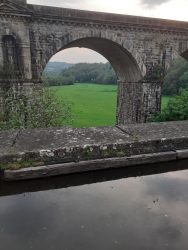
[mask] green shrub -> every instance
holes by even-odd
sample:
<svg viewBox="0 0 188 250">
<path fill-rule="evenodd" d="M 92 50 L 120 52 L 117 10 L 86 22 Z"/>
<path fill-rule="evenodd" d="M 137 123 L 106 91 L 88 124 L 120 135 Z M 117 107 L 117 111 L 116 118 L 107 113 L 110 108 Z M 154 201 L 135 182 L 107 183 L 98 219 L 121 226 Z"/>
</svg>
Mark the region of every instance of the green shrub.
<svg viewBox="0 0 188 250">
<path fill-rule="evenodd" d="M 32 94 L 25 94 L 21 91 L 17 93 L 14 88 L 10 88 L 5 97 L 4 98 L 4 112 L 0 114 L 0 130 L 11 129 L 15 129 L 24 128 L 22 129 L 31 128 L 37 128 L 56 127 L 60 126 L 65 125 L 70 122 L 72 118 L 71 115 L 71 104 L 66 101 L 61 100 L 61 102 L 56 98 L 54 93 L 46 88 L 41 88 L 33 89 Z"/>
<path fill-rule="evenodd" d="M 152 121 L 158 122 L 169 121 L 188 120 L 188 89 L 185 89 L 180 91 L 179 95 L 174 96 L 168 103 L 167 107 L 162 110 L 161 113 L 158 114 L 154 117 L 153 117 Z"/>
</svg>

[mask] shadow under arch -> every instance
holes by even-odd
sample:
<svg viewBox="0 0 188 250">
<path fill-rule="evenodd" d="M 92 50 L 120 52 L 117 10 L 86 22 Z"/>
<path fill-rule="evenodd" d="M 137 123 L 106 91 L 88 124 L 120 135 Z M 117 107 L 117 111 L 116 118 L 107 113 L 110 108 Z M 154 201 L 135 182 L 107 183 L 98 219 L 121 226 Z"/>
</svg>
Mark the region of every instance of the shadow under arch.
<svg viewBox="0 0 188 250">
<path fill-rule="evenodd" d="M 179 54 L 179 56 L 180 56 L 187 61 L 188 61 L 188 49 L 186 49 L 186 50 Z"/>
</svg>

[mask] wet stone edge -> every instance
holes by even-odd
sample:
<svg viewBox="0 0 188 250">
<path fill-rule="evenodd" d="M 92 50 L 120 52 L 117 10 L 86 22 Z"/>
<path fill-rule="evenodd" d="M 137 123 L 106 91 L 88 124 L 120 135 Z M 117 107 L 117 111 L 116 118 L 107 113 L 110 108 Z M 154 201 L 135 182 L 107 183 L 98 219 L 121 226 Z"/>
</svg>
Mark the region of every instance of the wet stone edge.
<svg viewBox="0 0 188 250">
<path fill-rule="evenodd" d="M 85 172 L 115 168 L 130 167 L 155 163 L 166 162 L 174 161 L 188 158 L 188 149 L 183 150 L 146 154 L 136 155 L 130 157 L 110 158 L 94 160 L 90 160 L 86 161 L 65 163 L 60 164 L 46 165 L 37 167 L 33 167 L 17 170 L 4 170 L 4 181 L 12 181 L 25 180 L 41 178 L 49 177 L 53 176 L 69 174 Z"/>
</svg>

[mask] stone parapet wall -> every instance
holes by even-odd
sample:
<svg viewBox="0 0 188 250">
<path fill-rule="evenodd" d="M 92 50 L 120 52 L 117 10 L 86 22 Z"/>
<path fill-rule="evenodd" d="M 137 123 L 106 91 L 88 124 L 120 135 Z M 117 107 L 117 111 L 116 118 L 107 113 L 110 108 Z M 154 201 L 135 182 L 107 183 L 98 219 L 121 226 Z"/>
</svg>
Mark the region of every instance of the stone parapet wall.
<svg viewBox="0 0 188 250">
<path fill-rule="evenodd" d="M 64 8 L 52 7 L 45 6 L 39 5 L 28 4 L 28 8 L 33 12 L 34 16 L 36 16 L 40 18 L 42 18 L 46 16 L 51 16 L 51 18 L 58 18 L 62 19 L 62 18 L 86 20 L 91 20 L 95 21 L 106 22 L 106 23 L 110 22 L 115 25 L 116 24 L 123 24 L 130 25 L 128 24 L 137 25 L 139 29 L 140 28 L 145 26 L 149 28 L 150 26 L 154 29 L 169 29 L 180 31 L 181 29 L 185 31 L 188 27 L 188 22 L 172 20 L 163 19 L 146 17 L 126 15 L 120 14 L 109 13 L 81 10 Z"/>
<path fill-rule="evenodd" d="M 9 170 L 22 169 L 17 172 L 19 176 L 25 178 L 25 168 L 32 172 L 27 172 L 27 178 L 29 178 L 28 173 L 32 173 L 31 178 L 35 176 L 35 167 L 41 177 L 48 176 L 47 171 L 49 173 L 46 167 L 51 166 L 49 170 L 52 175 L 103 169 L 114 167 L 130 166 L 155 162 L 160 162 L 188 158 L 188 121 L 177 122 L 142 124 L 132 124 L 124 126 L 81 129 L 64 128 L 54 129 L 41 129 L 0 132 L 0 165 L 1 169 Z M 57 170 L 53 165 L 58 163 Z M 10 174 L 15 172 L 6 172 Z M 80 170 L 79 166 L 82 166 Z"/>
</svg>

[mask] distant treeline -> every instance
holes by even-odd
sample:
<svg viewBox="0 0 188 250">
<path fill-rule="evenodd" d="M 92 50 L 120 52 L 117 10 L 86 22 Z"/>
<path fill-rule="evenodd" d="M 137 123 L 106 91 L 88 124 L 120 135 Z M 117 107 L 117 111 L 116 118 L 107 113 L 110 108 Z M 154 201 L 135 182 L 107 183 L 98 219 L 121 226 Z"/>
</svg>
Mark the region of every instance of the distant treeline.
<svg viewBox="0 0 188 250">
<path fill-rule="evenodd" d="M 65 63 L 67 62 L 62 62 L 50 61 L 46 66 L 45 71 L 44 69 L 44 74 L 51 75 L 55 75 L 53 76 L 61 74 L 63 70 L 67 69 L 73 66 L 75 64 Z"/>
<path fill-rule="evenodd" d="M 95 63 L 91 64 L 87 63 L 69 64 L 61 62 L 50 62 L 44 72 L 43 77 L 44 80 L 48 86 L 53 86 L 70 85 L 76 83 L 86 83 L 109 84 L 116 84 L 117 80 L 116 75 L 112 67 L 109 63 Z M 163 89 L 163 95 L 173 95 L 178 94 L 180 89 L 188 88 L 188 62 L 183 59 L 184 58 L 179 58 L 173 63 L 168 72 L 164 80 Z"/>
<path fill-rule="evenodd" d="M 60 73 L 53 74 L 52 70 L 49 71 L 49 68 L 46 69 L 43 75 L 43 78 L 47 85 L 52 86 L 70 85 L 76 83 L 88 83 L 109 84 L 116 84 L 117 80 L 116 75 L 112 67 L 109 63 L 79 63 L 72 66 L 62 69 Z M 52 63 L 51 65 L 50 69 L 52 69 Z"/>
</svg>

